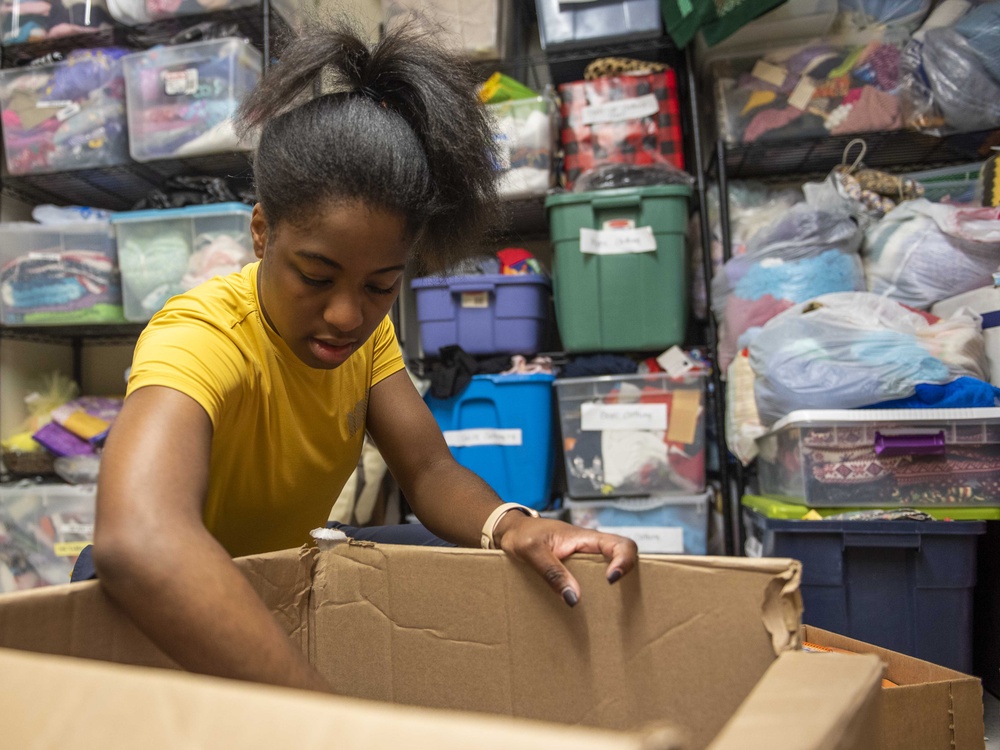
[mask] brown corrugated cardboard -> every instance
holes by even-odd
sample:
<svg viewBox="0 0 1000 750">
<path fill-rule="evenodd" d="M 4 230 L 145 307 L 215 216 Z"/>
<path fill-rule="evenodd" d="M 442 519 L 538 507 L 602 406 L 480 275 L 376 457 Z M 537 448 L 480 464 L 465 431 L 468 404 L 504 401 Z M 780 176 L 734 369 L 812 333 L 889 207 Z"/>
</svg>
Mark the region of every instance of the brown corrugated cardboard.
<svg viewBox="0 0 1000 750">
<path fill-rule="evenodd" d="M 983 698 L 980 680 L 953 670 L 811 626 L 803 626 L 804 641 L 865 654 L 876 654 L 886 665 L 886 678 L 899 686 L 883 689 L 877 735 L 879 750 L 938 750 L 943 747 L 958 750 L 982 750 L 984 746 Z"/>
<path fill-rule="evenodd" d="M 685 748 L 845 749 L 870 747 L 865 730 L 876 696 L 881 667 L 876 658 L 850 657 L 820 663 L 793 652 L 799 641 L 798 563 L 787 560 L 646 557 L 635 572 L 610 587 L 604 579 L 605 562 L 583 555 L 568 562 L 584 589 L 579 606 L 568 609 L 533 571 L 498 552 L 350 545 L 329 552 L 289 551 L 239 561 L 250 582 L 311 660 L 344 696 L 380 701 L 362 704 L 380 730 L 337 747 L 388 748 L 394 721 L 423 714 L 388 703 L 472 713 L 432 715 L 425 724 L 456 739 L 450 746 L 484 744 L 472 735 L 490 732 L 496 721 L 482 714 L 501 714 L 503 726 L 530 733 L 539 721 L 576 725 L 567 742 L 550 741 L 548 746 L 675 747 L 679 735 Z M 133 628 L 94 582 L 0 597 L 0 647 L 167 667 L 171 662 Z M 50 669 L 67 669 L 60 683 L 88 690 L 98 683 L 139 707 L 168 691 L 181 712 L 198 684 L 195 714 L 206 726 L 229 712 L 231 683 L 152 670 L 141 674 L 60 658 Z M 240 691 L 252 691 L 259 720 L 287 723 L 280 712 L 269 713 L 264 707 L 272 694 L 329 702 L 332 717 L 345 700 L 239 684 Z M 796 696 L 813 696 L 816 703 L 803 713 Z M 507 746 L 534 746 L 512 737 Z M 584 744 L 572 738 L 593 731 Z"/>
</svg>

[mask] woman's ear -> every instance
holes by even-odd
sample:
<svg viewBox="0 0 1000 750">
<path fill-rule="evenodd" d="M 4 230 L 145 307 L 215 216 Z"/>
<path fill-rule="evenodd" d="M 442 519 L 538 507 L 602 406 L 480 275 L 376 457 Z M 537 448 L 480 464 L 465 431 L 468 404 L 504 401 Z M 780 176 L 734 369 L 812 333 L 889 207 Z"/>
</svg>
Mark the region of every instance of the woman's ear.
<svg viewBox="0 0 1000 750">
<path fill-rule="evenodd" d="M 250 229 L 253 245 L 255 255 L 258 259 L 262 259 L 267 245 L 268 231 L 268 224 L 260 203 L 256 203 L 253 208 L 251 218 Z"/>
</svg>

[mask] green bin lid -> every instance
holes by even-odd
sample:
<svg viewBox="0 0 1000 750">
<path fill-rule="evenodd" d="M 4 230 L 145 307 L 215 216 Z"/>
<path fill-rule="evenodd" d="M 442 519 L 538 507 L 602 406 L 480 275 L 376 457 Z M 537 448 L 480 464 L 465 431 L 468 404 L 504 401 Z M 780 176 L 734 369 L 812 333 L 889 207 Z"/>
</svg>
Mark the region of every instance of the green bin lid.
<svg viewBox="0 0 1000 750">
<path fill-rule="evenodd" d="M 904 506 L 888 506 L 884 508 L 871 507 L 813 508 L 784 501 L 777 498 L 765 496 L 745 495 L 742 499 L 743 505 L 754 510 L 771 519 L 782 520 L 800 520 L 813 509 L 823 517 L 841 513 L 865 510 L 892 509 Z M 1000 507 L 962 507 L 940 506 L 905 506 L 924 512 L 938 520 L 975 521 L 1000 520 Z"/>
<path fill-rule="evenodd" d="M 656 185 L 652 186 L 618 188 L 586 192 L 569 192 L 552 194 L 547 196 L 545 202 L 546 209 L 558 206 L 562 206 L 580 203 L 591 203 L 597 198 L 612 199 L 637 195 L 640 199 L 664 197 L 680 197 L 687 198 L 692 195 L 692 188 L 687 185 Z"/>
</svg>

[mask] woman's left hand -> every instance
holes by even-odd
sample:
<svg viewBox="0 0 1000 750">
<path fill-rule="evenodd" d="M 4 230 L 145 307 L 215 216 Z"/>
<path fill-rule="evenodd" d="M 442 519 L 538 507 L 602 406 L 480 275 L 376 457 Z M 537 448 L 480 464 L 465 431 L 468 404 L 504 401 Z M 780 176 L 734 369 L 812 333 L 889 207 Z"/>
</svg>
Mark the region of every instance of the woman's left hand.
<svg viewBox="0 0 1000 750">
<path fill-rule="evenodd" d="M 494 533 L 497 546 L 510 556 L 530 564 L 571 607 L 577 605 L 581 594 L 579 584 L 561 561 L 576 552 L 600 553 L 609 563 L 606 576 L 609 583 L 614 583 L 634 568 L 637 562 L 638 549 L 634 541 L 624 537 L 574 526 L 557 520 L 530 518 L 519 513 L 506 513 Z"/>
</svg>

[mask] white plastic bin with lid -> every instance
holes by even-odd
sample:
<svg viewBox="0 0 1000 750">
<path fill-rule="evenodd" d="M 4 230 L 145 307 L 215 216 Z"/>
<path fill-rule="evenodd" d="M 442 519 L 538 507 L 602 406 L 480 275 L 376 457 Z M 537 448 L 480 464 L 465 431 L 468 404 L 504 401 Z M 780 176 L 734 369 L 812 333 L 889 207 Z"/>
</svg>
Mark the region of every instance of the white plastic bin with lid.
<svg viewBox="0 0 1000 750">
<path fill-rule="evenodd" d="M 712 492 L 691 496 L 667 496 L 644 498 L 613 498 L 605 500 L 564 500 L 571 524 L 624 536 L 635 541 L 641 553 L 678 554 L 708 554 L 709 517 Z"/>
<path fill-rule="evenodd" d="M 37 484 L 25 482 L 12 485 L 0 485 L 0 593 L 69 582 L 75 560 L 84 547 L 92 542 L 96 500 L 96 485 Z"/>
<path fill-rule="evenodd" d="M 557 125 L 553 103 L 544 96 L 508 101 L 486 105 L 496 124 L 496 137 L 500 147 L 501 171 L 498 188 L 504 198 L 515 199 L 544 195 L 554 184 L 554 176 L 552 155 Z"/>
<path fill-rule="evenodd" d="M 63 61 L 46 65 L 17 67 L 0 71 L 0 106 L 3 110 L 3 135 L 8 171 L 13 175 L 38 174 L 124 164 L 128 161 L 125 94 L 122 60 L 126 52 L 118 47 L 72 50 Z"/>
<path fill-rule="evenodd" d="M 211 278 L 236 272 L 255 259 L 250 231 L 251 207 L 241 203 L 223 203 L 174 209 L 160 209 L 115 213 L 111 219 L 117 235 L 125 318 L 131 321 L 146 322 L 173 295 L 186 291 Z"/>
<path fill-rule="evenodd" d="M 447 44 L 456 48 L 472 59 L 483 60 L 497 60 L 505 57 L 511 26 L 509 0 L 381 0 L 381 6 L 386 28 L 391 29 L 400 24 L 413 22 L 420 24 L 429 21 L 430 30 Z M 519 3 L 525 0 L 512 0 Z"/>
<path fill-rule="evenodd" d="M 1000 408 L 973 409 L 879 409 L 795 411 L 775 424 L 769 432 L 757 439 L 760 494 L 814 507 L 977 506 L 989 507 L 1000 506 Z"/>
<path fill-rule="evenodd" d="M 252 144 L 240 141 L 234 131 L 233 118 L 241 102 L 260 80 L 262 73 L 262 55 L 243 39 L 224 38 L 173 46 L 161 46 L 125 57 L 123 63 L 127 92 L 129 149 L 133 159 L 140 162 L 226 152 L 250 148 Z"/>
<path fill-rule="evenodd" d="M 5 325 L 51 325 L 123 322 L 122 294 L 115 242 L 111 227 L 105 222 L 80 222 L 52 225 L 23 222 L 0 223 L 0 321 Z"/>
<path fill-rule="evenodd" d="M 565 378 L 555 380 L 561 426 L 568 492 L 571 498 L 638 496 L 691 495 L 703 491 L 705 486 L 704 377 L 695 374 L 673 379 L 664 373 Z"/>
</svg>

